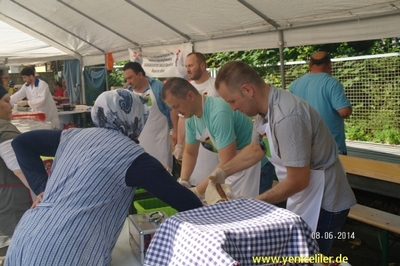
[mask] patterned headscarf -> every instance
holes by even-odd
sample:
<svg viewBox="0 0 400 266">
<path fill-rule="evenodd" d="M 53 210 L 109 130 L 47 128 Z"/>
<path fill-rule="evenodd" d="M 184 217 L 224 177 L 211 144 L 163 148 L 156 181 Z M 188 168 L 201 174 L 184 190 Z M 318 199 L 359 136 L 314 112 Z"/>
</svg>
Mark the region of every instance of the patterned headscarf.
<svg viewBox="0 0 400 266">
<path fill-rule="evenodd" d="M 104 128 L 114 129 L 119 131 L 133 140 L 137 139 L 142 131 L 149 114 L 149 111 L 145 103 L 145 99 L 132 92 L 125 90 L 114 90 L 104 92 L 97 98 L 91 112 L 92 121 L 97 127 Z"/>
</svg>

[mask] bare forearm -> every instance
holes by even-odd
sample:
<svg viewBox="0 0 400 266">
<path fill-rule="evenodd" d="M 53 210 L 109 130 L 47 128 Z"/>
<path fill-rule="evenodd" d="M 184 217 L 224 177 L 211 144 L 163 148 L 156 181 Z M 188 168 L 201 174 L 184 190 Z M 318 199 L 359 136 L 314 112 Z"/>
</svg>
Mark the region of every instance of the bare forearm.
<svg viewBox="0 0 400 266">
<path fill-rule="evenodd" d="M 185 120 L 187 120 L 183 117 L 179 117 L 178 123 L 177 134 L 177 144 L 183 144 L 185 139 Z"/>
<path fill-rule="evenodd" d="M 197 151 L 188 151 L 191 149 L 185 148 L 185 150 L 183 156 L 181 173 L 180 177 L 185 179 L 189 179 L 194 170 L 197 159 L 198 152 L 198 148 L 197 146 Z M 184 146 L 188 147 L 188 143 Z"/>
<path fill-rule="evenodd" d="M 352 107 L 350 106 L 348 107 L 347 107 L 337 110 L 338 114 L 343 118 L 348 118 L 352 113 Z"/>
<path fill-rule="evenodd" d="M 309 165 L 305 167 L 286 167 L 287 171 L 287 175 L 286 178 L 270 189 L 255 198 L 273 204 L 281 202 L 285 200 L 291 196 L 303 190 L 308 187 L 310 179 L 310 170 Z"/>
<path fill-rule="evenodd" d="M 272 188 L 268 190 L 256 197 L 256 199 L 258 199 L 269 203 L 274 204 L 281 202 L 285 200 L 296 193 L 299 192 L 297 187 L 295 187 L 287 180 L 289 179 L 284 179 L 284 180 L 280 182 Z"/>
<path fill-rule="evenodd" d="M 171 108 L 170 114 L 172 125 L 172 133 L 173 145 L 177 144 L 177 138 L 178 122 L 178 112 L 176 110 L 172 109 Z"/>
<path fill-rule="evenodd" d="M 238 153 L 237 153 L 235 157 L 228 162 L 224 164 L 224 165 L 220 167 L 226 172 L 227 176 L 229 176 L 252 166 L 261 160 L 265 155 L 261 148 L 259 144 L 255 143 L 252 142 Z"/>
</svg>

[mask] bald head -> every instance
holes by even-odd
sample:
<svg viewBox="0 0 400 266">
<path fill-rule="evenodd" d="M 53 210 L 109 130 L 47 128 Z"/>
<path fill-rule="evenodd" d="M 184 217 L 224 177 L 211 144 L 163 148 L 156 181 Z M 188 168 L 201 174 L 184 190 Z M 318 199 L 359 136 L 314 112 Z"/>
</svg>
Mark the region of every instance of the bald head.
<svg viewBox="0 0 400 266">
<path fill-rule="evenodd" d="M 330 74 L 331 72 L 331 61 L 329 56 L 328 53 L 327 53 L 323 51 L 320 51 L 313 54 L 310 59 L 309 66 L 310 73 L 317 73 L 324 72 Z"/>
</svg>

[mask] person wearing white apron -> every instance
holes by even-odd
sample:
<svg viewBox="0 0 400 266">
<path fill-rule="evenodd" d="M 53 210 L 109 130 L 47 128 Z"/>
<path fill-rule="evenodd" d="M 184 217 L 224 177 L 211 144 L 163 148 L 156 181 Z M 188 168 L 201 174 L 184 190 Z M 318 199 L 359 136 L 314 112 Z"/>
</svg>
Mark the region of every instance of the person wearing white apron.
<svg viewBox="0 0 400 266">
<path fill-rule="evenodd" d="M 166 103 L 173 108 L 178 109 L 181 114 L 185 116 L 186 120 L 186 141 L 182 164 L 182 169 L 181 176 L 191 176 L 195 165 L 198 153 L 198 149 L 201 142 L 219 155 L 219 165 L 223 164 L 235 156 L 236 152 L 250 143 L 252 136 L 252 123 L 250 119 L 241 113 L 232 111 L 226 103 L 221 98 L 202 96 L 187 80 L 180 78 L 170 78 L 164 86 L 162 96 Z M 259 187 L 260 163 L 257 164 L 245 170 L 229 176 L 226 183 L 230 184 L 233 192 L 251 197 L 258 195 Z M 193 191 L 198 195 L 203 195 L 208 184 L 208 176 L 211 172 L 203 171 L 204 179 Z"/>
<path fill-rule="evenodd" d="M 21 72 L 21 74 L 25 83 L 18 92 L 14 93 L 11 97 L 10 102 L 12 105 L 17 103 L 23 106 L 25 105 L 29 105 L 33 112 L 44 112 L 46 121 L 51 122 L 52 126 L 57 129 L 61 127 L 59 119 L 58 114 L 57 108 L 50 91 L 48 84 L 44 81 L 35 77 L 35 72 L 33 67 L 25 67 Z M 20 101 L 25 98 L 29 99 L 26 101 Z"/>
<path fill-rule="evenodd" d="M 219 70 L 216 80 L 216 88 L 221 97 L 230 104 L 232 109 L 237 109 L 249 116 L 256 116 L 254 127 L 264 138 L 265 153 L 259 145 L 250 145 L 229 162 L 218 169 L 213 173 L 210 179 L 217 183 L 226 176 L 248 167 L 261 160 L 264 155 L 273 163 L 279 182 L 276 186 L 255 198 L 274 204 L 287 200 L 287 208 L 302 217 L 316 234 L 321 253 L 328 255 L 334 239 L 326 239 L 325 236 L 334 235 L 339 231 L 346 219 L 349 209 L 356 204 L 354 195 L 348 183 L 345 172 L 338 158 L 337 147 L 335 141 L 328 128 L 317 111 L 304 101 L 296 96 L 284 90 L 273 87 L 265 83 L 254 69 L 242 62 L 235 61 L 227 63 Z M 232 199 L 238 196 L 230 195 Z"/>
<path fill-rule="evenodd" d="M 147 99 L 147 105 L 149 109 L 149 116 L 139 138 L 140 145 L 150 154 L 170 169 L 172 169 L 172 151 L 169 131 L 169 123 L 168 118 L 170 110 L 166 104 L 162 101 L 160 96 L 163 85 L 163 83 L 157 80 L 147 77 L 143 69 L 139 63 L 135 62 L 130 62 L 124 65 L 124 75 L 130 85 L 127 89 L 137 93 L 138 94 Z M 171 113 L 171 119 L 173 119 L 172 115 Z"/>
<path fill-rule="evenodd" d="M 205 172 L 211 173 L 217 166 L 219 161 L 218 153 L 210 149 L 209 146 L 204 143 L 204 140 L 198 140 L 201 142 L 195 167 L 191 176 L 190 177 L 190 181 L 192 185 L 197 185 L 203 181 Z M 190 83 L 199 91 L 199 93 L 205 96 L 219 97 L 211 92 L 215 92 L 214 85 L 214 78 L 210 77 L 205 83 L 202 87 L 193 82 Z"/>
<path fill-rule="evenodd" d="M 215 78 L 211 77 L 207 71 L 206 59 L 204 55 L 198 52 L 193 52 L 188 54 L 185 61 L 185 65 L 188 77 L 191 81 L 190 83 L 198 90 L 200 94 L 213 97 L 219 97 L 219 96 L 214 87 Z M 181 176 L 181 180 L 195 186 L 202 182 L 204 178 L 204 172 L 208 172 L 211 173 L 219 163 L 218 154 L 210 150 L 208 146 L 201 144 L 199 148 L 196 164 L 192 174 L 190 177 L 185 177 Z M 177 141 L 173 154 L 178 160 L 182 160 L 183 146 L 185 135 L 185 118 L 180 115 L 178 124 Z"/>
</svg>

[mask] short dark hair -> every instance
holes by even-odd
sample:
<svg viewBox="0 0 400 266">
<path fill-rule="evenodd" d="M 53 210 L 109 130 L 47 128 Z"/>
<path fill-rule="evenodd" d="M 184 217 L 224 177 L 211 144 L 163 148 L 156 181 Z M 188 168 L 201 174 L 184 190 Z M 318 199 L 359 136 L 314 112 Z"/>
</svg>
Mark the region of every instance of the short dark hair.
<svg viewBox="0 0 400 266">
<path fill-rule="evenodd" d="M 217 91 L 220 87 L 221 83 L 225 83 L 229 91 L 233 93 L 236 92 L 241 92 L 241 86 L 244 84 L 252 84 L 261 87 L 265 84 L 264 80 L 260 76 L 252 67 L 243 62 L 239 61 L 230 61 L 222 66 L 218 72 L 215 81 L 215 87 Z"/>
<path fill-rule="evenodd" d="M 174 77 L 167 80 L 163 87 L 161 96 L 163 100 L 165 100 L 168 93 L 180 99 L 185 99 L 188 92 L 188 91 L 192 91 L 195 95 L 199 94 L 198 90 L 194 87 L 191 83 L 184 79 L 179 77 Z"/>
<path fill-rule="evenodd" d="M 35 72 L 33 67 L 31 66 L 26 66 L 28 67 L 24 67 L 21 72 L 21 75 L 24 76 L 35 76 Z"/>
<path fill-rule="evenodd" d="M 62 84 L 60 82 L 56 81 L 55 80 L 54 85 L 56 85 L 60 87 L 62 87 Z"/>
<path fill-rule="evenodd" d="M 144 77 L 145 75 L 146 77 L 146 74 L 144 70 L 141 65 L 137 62 L 129 62 L 125 64 L 123 68 L 123 71 L 130 69 L 135 72 L 136 75 L 140 73 L 142 73 Z"/>
<path fill-rule="evenodd" d="M 204 54 L 197 52 L 192 52 L 188 54 L 187 57 L 192 56 L 190 55 L 195 55 L 196 57 L 196 59 L 199 64 L 204 63 L 205 63 L 207 67 L 206 60 L 206 56 L 205 58 Z"/>
</svg>

